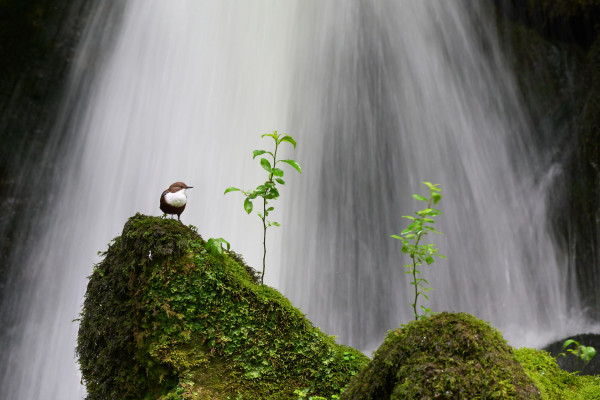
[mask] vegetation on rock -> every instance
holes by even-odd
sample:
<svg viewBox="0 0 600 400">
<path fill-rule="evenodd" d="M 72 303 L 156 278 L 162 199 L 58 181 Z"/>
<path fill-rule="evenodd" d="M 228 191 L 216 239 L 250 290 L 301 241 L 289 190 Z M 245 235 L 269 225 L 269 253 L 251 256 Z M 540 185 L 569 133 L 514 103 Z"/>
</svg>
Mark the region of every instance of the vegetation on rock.
<svg viewBox="0 0 600 400">
<path fill-rule="evenodd" d="M 511 347 L 507 344 L 498 331 L 482 321 L 468 314 L 441 313 L 428 318 L 412 322 L 398 329 L 390 331 L 369 365 L 353 378 L 347 390 L 342 394 L 341 399 L 352 400 L 418 399 L 540 399 L 540 392 L 516 360 Z"/>
<path fill-rule="evenodd" d="M 542 400 L 595 400 L 600 399 L 600 376 L 581 376 L 567 372 L 559 368 L 555 358 L 545 351 L 536 350 L 527 348 L 522 348 L 514 351 L 517 360 L 523 367 L 528 376 L 532 379 L 540 390 Z"/>
<path fill-rule="evenodd" d="M 334 338 L 323 333 L 315 327 L 277 291 L 265 285 L 258 285 L 256 275 L 252 275 L 239 256 L 226 253 L 216 258 L 206 251 L 204 241 L 194 230 L 176 221 L 137 214 L 128 221 L 121 236 L 114 239 L 90 278 L 81 315 L 77 352 L 84 382 L 88 392 L 87 400 L 116 398 L 123 399 L 292 399 L 297 389 L 315 396 L 332 396 L 339 393 L 351 377 L 368 359 L 358 351 L 335 343 Z"/>
<path fill-rule="evenodd" d="M 335 399 L 347 387 L 339 398 L 356 400 L 485 398 L 490 399 L 565 399 L 588 400 L 600 398 L 600 376 L 576 376 L 561 370 L 554 359 L 546 352 L 529 349 L 512 350 L 494 328 L 470 315 L 443 313 L 408 324 L 389 333 L 371 362 L 361 353 L 349 347 L 335 344 L 334 339 L 316 328 L 276 290 L 259 283 L 259 276 L 234 252 L 214 256 L 206 251 L 205 242 L 193 229 L 173 220 L 136 214 L 125 225 L 122 235 L 114 239 L 90 277 L 80 321 L 77 352 L 88 399 L 229 400 Z"/>
</svg>

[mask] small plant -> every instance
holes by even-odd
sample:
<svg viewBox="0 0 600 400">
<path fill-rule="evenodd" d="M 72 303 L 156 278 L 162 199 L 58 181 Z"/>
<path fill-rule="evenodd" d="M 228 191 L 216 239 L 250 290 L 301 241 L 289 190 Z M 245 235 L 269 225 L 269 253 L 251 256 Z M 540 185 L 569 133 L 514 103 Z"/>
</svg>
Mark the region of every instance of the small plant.
<svg viewBox="0 0 600 400">
<path fill-rule="evenodd" d="M 206 243 L 206 246 L 207 252 L 216 257 L 218 257 L 222 256 L 223 252 L 223 244 L 225 244 L 228 252 L 230 249 L 230 243 L 224 239 L 222 238 L 209 238 Z"/>
<path fill-rule="evenodd" d="M 433 218 L 442 213 L 438 210 L 431 207 L 437 203 L 442 199 L 441 191 L 438 184 L 433 184 L 429 182 L 423 182 L 429 189 L 430 193 L 428 198 L 418 194 L 412 195 L 416 200 L 427 202 L 427 206 L 421 210 L 414 212 L 418 217 L 408 216 L 403 216 L 411 221 L 410 225 L 402 231 L 400 235 L 391 235 L 391 237 L 402 241 L 402 252 L 409 255 L 411 263 L 403 266 L 408 270 L 404 271 L 412 276 L 412 281 L 411 283 L 414 287 L 414 301 L 411 305 L 413 309 L 415 320 L 425 318 L 432 313 L 431 309 L 421 305 L 422 315 L 417 311 L 417 303 L 419 295 L 421 295 L 428 300 L 427 292 L 433 290 L 426 279 L 418 277 L 422 273 L 419 269 L 423 262 L 430 266 L 434 261 L 434 256 L 443 258 L 447 257 L 437 253 L 437 249 L 434 244 L 422 244 L 421 241 L 424 236 L 431 232 L 441 234 L 433 226 L 435 222 Z"/>
<path fill-rule="evenodd" d="M 267 171 L 268 175 L 267 181 L 253 190 L 245 191 L 235 187 L 230 187 L 225 190 L 225 194 L 235 191 L 241 191 L 246 197 L 243 205 L 246 212 L 249 214 L 253 211 L 253 205 L 252 201 L 258 197 L 263 198 L 263 208 L 262 212 L 257 212 L 258 217 L 262 220 L 263 228 L 263 266 L 261 278 L 261 285 L 264 280 L 267 247 L 266 246 L 266 236 L 267 228 L 273 226 L 281 226 L 278 222 L 268 220 L 269 213 L 273 211 L 274 207 L 269 205 L 269 200 L 275 200 L 280 196 L 276 184 L 284 185 L 285 183 L 283 179 L 284 171 L 276 166 L 280 163 L 286 163 L 301 173 L 301 167 L 295 160 L 289 159 L 277 160 L 277 152 L 281 143 L 286 142 L 290 143 L 295 149 L 296 143 L 292 137 L 286 134 L 279 134 L 275 131 L 271 134 L 265 134 L 260 137 L 271 137 L 274 141 L 275 147 L 273 152 L 265 150 L 253 150 L 253 159 L 258 156 L 266 154 L 270 156 L 271 160 L 267 158 L 260 158 L 260 166 Z"/>
<path fill-rule="evenodd" d="M 572 354 L 576 357 L 580 359 L 582 363 L 582 367 L 584 367 L 596 356 L 596 351 L 595 347 L 582 345 L 578 342 L 572 339 L 567 339 L 563 344 L 563 350 L 565 350 L 566 348 L 566 352 Z M 566 354 L 563 352 L 557 355 L 557 358 L 561 356 L 566 357 Z M 573 345 L 576 347 L 567 349 L 569 346 Z"/>
</svg>

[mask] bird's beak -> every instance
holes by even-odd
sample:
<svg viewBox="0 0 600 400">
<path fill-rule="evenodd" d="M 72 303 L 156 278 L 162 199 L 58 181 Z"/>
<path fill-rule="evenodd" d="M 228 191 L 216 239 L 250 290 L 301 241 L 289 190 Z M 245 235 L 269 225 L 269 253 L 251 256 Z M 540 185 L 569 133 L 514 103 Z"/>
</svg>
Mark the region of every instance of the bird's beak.
<svg viewBox="0 0 600 400">
<path fill-rule="evenodd" d="M 193 188 L 194 187 L 188 186 L 187 189 Z"/>
</svg>

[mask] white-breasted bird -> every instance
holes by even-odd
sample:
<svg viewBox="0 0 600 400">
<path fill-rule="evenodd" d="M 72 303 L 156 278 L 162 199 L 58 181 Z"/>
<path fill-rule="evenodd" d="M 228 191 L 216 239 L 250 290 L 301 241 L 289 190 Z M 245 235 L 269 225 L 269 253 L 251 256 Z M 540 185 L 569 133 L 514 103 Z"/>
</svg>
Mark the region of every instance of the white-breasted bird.
<svg viewBox="0 0 600 400">
<path fill-rule="evenodd" d="M 186 206 L 187 202 L 186 190 L 194 187 L 188 186 L 182 182 L 176 182 L 171 184 L 169 188 L 163 192 L 160 198 L 160 208 L 164 213 L 174 215 L 175 213 L 180 221 L 180 214 L 184 211 Z"/>
</svg>

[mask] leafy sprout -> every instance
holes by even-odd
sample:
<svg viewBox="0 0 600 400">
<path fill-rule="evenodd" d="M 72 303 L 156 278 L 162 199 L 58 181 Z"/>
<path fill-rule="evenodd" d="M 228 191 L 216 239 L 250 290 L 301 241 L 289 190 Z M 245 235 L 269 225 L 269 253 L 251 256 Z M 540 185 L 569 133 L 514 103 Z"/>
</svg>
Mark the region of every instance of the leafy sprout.
<svg viewBox="0 0 600 400">
<path fill-rule="evenodd" d="M 300 173 L 302 172 L 300 165 L 294 159 L 277 159 L 277 153 L 281 144 L 286 142 L 292 145 L 295 150 L 297 142 L 290 136 L 286 134 L 280 134 L 275 131 L 272 134 L 263 134 L 260 138 L 269 137 L 274 140 L 274 149 L 271 151 L 261 149 L 253 151 L 253 159 L 262 156 L 266 156 L 260 158 L 260 165 L 268 174 L 265 182 L 254 189 L 245 191 L 236 187 L 230 187 L 225 190 L 225 194 L 230 192 L 239 191 L 243 193 L 245 197 L 243 204 L 244 210 L 249 214 L 253 211 L 254 207 L 253 201 L 258 198 L 262 198 L 262 211 L 256 213 L 263 223 L 263 266 L 261 278 L 261 284 L 263 283 L 265 271 L 267 250 L 266 239 L 267 228 L 274 226 L 280 227 L 279 223 L 268 218 L 275 208 L 268 203 L 277 199 L 280 195 L 277 184 L 284 185 L 284 170 L 280 168 L 281 163 L 286 164 L 290 166 Z"/>
</svg>

